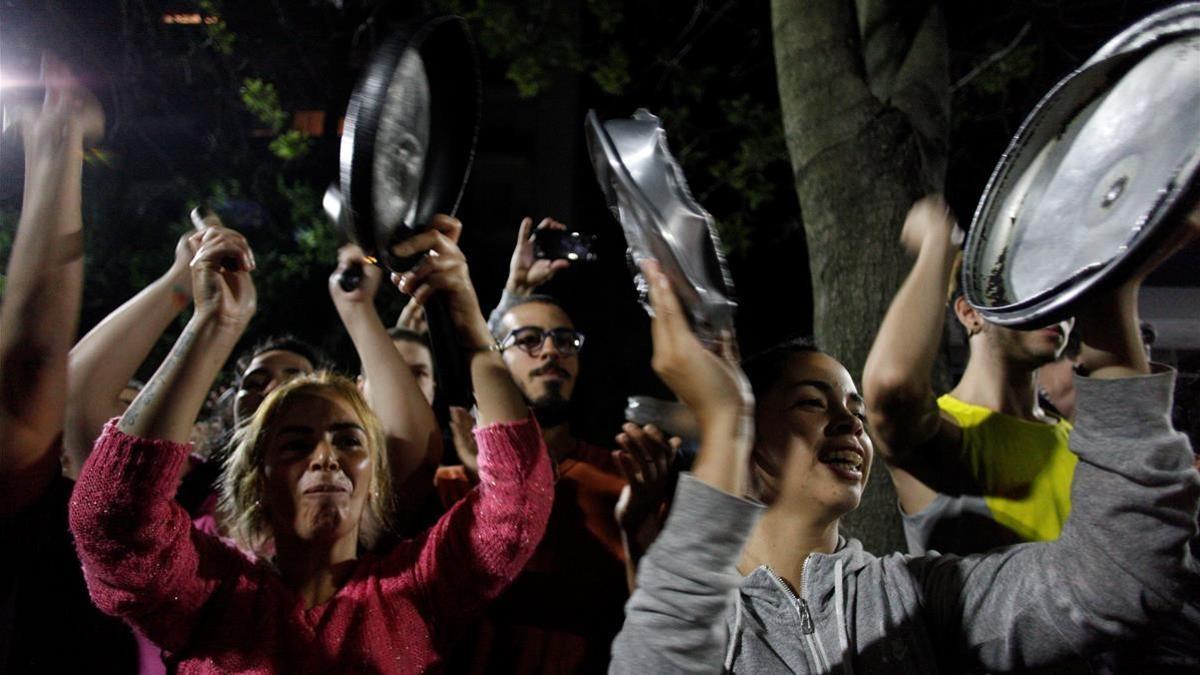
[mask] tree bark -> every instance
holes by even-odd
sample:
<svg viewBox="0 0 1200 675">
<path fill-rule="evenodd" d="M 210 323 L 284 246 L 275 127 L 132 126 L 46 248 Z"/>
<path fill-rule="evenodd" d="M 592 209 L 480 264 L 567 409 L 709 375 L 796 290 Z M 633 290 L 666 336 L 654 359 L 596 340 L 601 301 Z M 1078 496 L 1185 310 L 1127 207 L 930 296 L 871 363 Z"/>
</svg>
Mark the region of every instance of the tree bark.
<svg viewBox="0 0 1200 675">
<path fill-rule="evenodd" d="M 786 138 L 808 244 L 814 303 L 814 336 L 818 344 L 844 363 L 857 383 L 877 328 L 910 263 L 897 241 L 907 208 L 920 196 L 943 189 L 947 157 L 949 81 L 945 26 L 939 9 L 933 3 L 879 0 L 772 0 L 772 20 L 777 77 Z M 845 529 L 873 552 L 881 554 L 906 548 L 891 481 L 882 462 L 876 462 L 871 471 L 872 485 L 859 508 L 842 521 Z"/>
</svg>

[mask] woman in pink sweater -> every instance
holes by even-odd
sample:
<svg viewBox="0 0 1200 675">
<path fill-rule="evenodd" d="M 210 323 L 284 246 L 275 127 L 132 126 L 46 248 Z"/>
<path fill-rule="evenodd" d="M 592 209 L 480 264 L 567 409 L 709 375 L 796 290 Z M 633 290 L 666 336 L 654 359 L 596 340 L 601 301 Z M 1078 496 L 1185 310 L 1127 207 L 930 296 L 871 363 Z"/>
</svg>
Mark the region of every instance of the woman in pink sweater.
<svg viewBox="0 0 1200 675">
<path fill-rule="evenodd" d="M 254 560 L 195 528 L 173 497 L 188 451 L 186 440 L 206 392 L 254 313 L 253 256 L 241 235 L 219 227 L 205 233 L 192 264 L 196 312 L 162 366 L 120 420 L 109 423 L 82 471 L 71 504 L 70 519 L 91 597 L 103 611 L 125 618 L 163 649 L 166 660 L 181 672 L 417 672 L 437 668 L 460 623 L 473 617 L 515 577 L 540 541 L 551 506 L 552 479 L 544 444 L 487 331 L 456 240 L 461 224 L 439 215 L 433 229 L 403 244 L 413 251 L 437 250 L 437 258 L 400 284 L 422 302 L 435 290 L 447 298 L 463 349 L 471 351 L 470 367 L 482 424 L 477 433 L 483 478 L 479 489 L 422 535 L 400 543 L 384 556 L 359 555 L 360 521 L 367 510 L 386 520 L 391 493 L 380 423 L 351 383 L 338 375 L 318 374 L 297 379 L 271 393 L 240 436 L 227 467 L 222 504 L 228 525 L 242 547 L 265 554 Z"/>
</svg>

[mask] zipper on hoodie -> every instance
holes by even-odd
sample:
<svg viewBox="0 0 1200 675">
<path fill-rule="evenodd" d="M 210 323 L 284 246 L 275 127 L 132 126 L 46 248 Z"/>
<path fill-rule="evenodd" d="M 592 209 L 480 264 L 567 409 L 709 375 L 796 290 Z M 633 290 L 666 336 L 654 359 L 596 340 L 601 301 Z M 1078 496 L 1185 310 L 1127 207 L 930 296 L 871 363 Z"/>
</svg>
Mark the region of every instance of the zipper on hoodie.
<svg viewBox="0 0 1200 675">
<path fill-rule="evenodd" d="M 809 553 L 802 564 L 800 596 L 795 599 L 798 601 L 801 618 L 802 629 L 805 634 L 813 634 L 815 629 L 806 599 L 804 597 L 804 592 L 807 581 L 808 571 L 808 566 L 812 556 Z"/>
<path fill-rule="evenodd" d="M 801 626 L 803 633 L 808 634 L 814 633 L 814 626 L 806 600 L 799 599 L 799 608 L 801 619 Z"/>
<path fill-rule="evenodd" d="M 802 567 L 800 595 L 799 600 L 803 609 L 803 615 L 808 618 L 811 626 L 811 617 L 808 611 L 808 604 L 806 600 L 809 575 L 808 565 L 814 555 L 810 553 L 806 557 Z M 831 670 L 831 666 L 825 654 L 825 650 L 819 634 L 814 628 L 809 639 L 809 641 L 815 643 L 815 651 L 817 655 L 821 670 L 826 673 Z"/>
<path fill-rule="evenodd" d="M 801 621 L 801 630 L 810 653 L 815 657 L 818 669 L 823 672 L 829 671 L 830 667 L 817 633 L 807 601 L 802 596 L 795 593 L 770 566 L 764 566 L 774 579 L 780 588 L 784 590 L 789 598 L 791 598 Z M 811 560 L 811 553 L 805 560 L 802 566 L 801 593 L 802 595 L 806 584 L 808 562 Z"/>
<path fill-rule="evenodd" d="M 765 566 L 780 588 L 784 590 L 793 603 L 794 608 L 801 619 L 801 631 L 806 635 L 812 635 L 815 631 L 815 626 L 807 602 L 803 599 L 795 594 L 782 578 L 771 568 Z"/>
</svg>

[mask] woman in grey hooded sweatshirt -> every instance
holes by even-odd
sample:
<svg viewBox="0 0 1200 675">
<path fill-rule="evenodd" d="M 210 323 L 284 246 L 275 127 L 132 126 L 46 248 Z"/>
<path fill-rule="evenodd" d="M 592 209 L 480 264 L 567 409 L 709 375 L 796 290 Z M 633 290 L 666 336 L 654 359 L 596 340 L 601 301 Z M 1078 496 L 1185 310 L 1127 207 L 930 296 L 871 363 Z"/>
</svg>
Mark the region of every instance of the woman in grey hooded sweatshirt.
<svg viewBox="0 0 1200 675">
<path fill-rule="evenodd" d="M 666 278 L 652 261 L 645 265 L 656 316 L 652 323 L 655 370 L 701 421 L 701 448 L 691 473 L 682 475 L 664 531 L 640 564 L 637 590 L 626 606 L 626 623 L 613 645 L 612 673 L 737 672 L 746 673 L 1000 671 L 1031 668 L 1093 653 L 1178 610 L 1181 600 L 1196 593 L 1194 566 L 1186 545 L 1195 535 L 1200 482 L 1186 438 L 1172 429 L 1169 419 L 1174 372 L 1151 372 L 1138 339 L 1135 280 L 1080 314 L 1077 325 L 1089 347 L 1090 376 L 1077 376 L 1078 413 L 1070 448 L 1080 457 L 1072 492 L 1072 513 L 1058 541 L 1019 545 L 969 557 L 889 555 L 880 559 L 839 534 L 839 519 L 859 504 L 873 456 L 862 400 L 844 366 L 829 356 L 804 346 L 781 350 L 754 369 L 754 391 L 736 364 L 704 349 L 693 335 Z M 751 495 L 768 505 L 742 498 L 749 482 Z"/>
</svg>

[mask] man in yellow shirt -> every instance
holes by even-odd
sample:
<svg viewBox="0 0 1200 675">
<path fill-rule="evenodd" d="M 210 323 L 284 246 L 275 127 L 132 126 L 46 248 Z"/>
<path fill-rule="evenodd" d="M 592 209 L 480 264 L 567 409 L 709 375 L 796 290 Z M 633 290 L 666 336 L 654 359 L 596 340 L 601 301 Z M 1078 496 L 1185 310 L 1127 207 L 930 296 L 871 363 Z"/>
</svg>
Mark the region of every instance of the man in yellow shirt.
<svg viewBox="0 0 1200 675">
<path fill-rule="evenodd" d="M 988 323 L 960 296 L 953 301 L 954 313 L 967 332 L 970 355 L 963 377 L 948 394 L 936 398 L 931 378 L 942 335 L 946 292 L 953 279 L 958 249 L 952 241 L 955 222 L 945 202 L 936 196 L 921 200 L 909 211 L 900 242 L 917 260 L 897 294 L 877 334 L 863 373 L 863 387 L 878 444 L 894 479 L 911 554 L 931 550 L 964 555 L 1018 542 L 1056 539 L 1070 511 L 1070 487 L 1077 459 L 1066 446 L 1071 424 L 1043 410 L 1037 402 L 1036 369 L 1054 361 L 1065 347 L 1071 324 L 1067 321 L 1034 331 L 1017 331 Z"/>
</svg>

